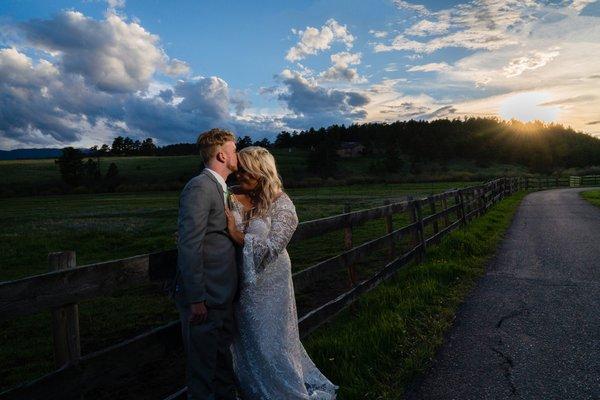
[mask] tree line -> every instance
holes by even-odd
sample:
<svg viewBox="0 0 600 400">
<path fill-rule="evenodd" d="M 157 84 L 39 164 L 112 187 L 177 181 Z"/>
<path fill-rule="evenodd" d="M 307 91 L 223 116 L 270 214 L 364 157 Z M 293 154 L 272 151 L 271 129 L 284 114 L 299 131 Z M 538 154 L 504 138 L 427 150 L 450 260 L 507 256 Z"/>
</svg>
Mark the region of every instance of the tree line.
<svg viewBox="0 0 600 400">
<path fill-rule="evenodd" d="M 237 143 L 238 149 L 253 145 L 271 148 L 291 148 L 307 150 L 306 173 L 323 177 L 336 176 L 339 157 L 337 151 L 344 142 L 353 142 L 364 146 L 363 155 L 371 157 L 369 168 L 373 174 L 396 173 L 408 162 L 410 172 L 416 174 L 429 163 L 434 162 L 444 165 L 452 160 L 460 159 L 474 161 L 478 166 L 485 167 L 495 163 L 521 165 L 536 173 L 546 174 L 555 173 L 567 168 L 600 165 L 600 139 L 559 124 L 536 121 L 526 123 L 515 120 L 506 121 L 495 118 L 466 118 L 462 119 L 442 119 L 431 121 L 399 121 L 391 123 L 370 123 L 346 125 L 333 125 L 316 129 L 279 133 L 273 142 L 266 138 L 255 140 L 248 136 L 239 137 Z M 140 140 L 119 136 L 113 140 L 112 145 L 93 146 L 87 154 L 71 147 L 63 149 L 63 154 L 57 161 L 64 182 L 72 186 L 86 185 L 115 187 L 120 181 L 118 169 L 114 162 L 103 175 L 99 169 L 99 157 L 126 156 L 170 156 L 199 154 L 196 143 L 182 143 L 157 146 L 151 138 Z"/>
<path fill-rule="evenodd" d="M 190 155 L 198 154 L 198 146 L 194 143 L 183 143 L 171 144 L 163 146 L 157 146 L 151 137 L 143 140 L 135 140 L 129 137 L 118 136 L 113 141 L 111 145 L 106 144 L 91 147 L 88 152 L 92 157 L 141 156 L 167 156 Z M 238 138 L 238 148 L 253 146 L 272 147 L 269 139 L 265 138 L 254 141 L 248 136 Z"/>
<path fill-rule="evenodd" d="M 399 121 L 391 123 L 371 123 L 346 125 L 338 125 L 292 132 L 282 131 L 272 143 L 266 138 L 254 141 L 248 136 L 238 137 L 238 148 L 254 145 L 265 147 L 306 149 L 314 153 L 308 160 L 315 170 L 320 170 L 324 165 L 326 170 L 334 169 L 336 149 L 344 142 L 357 142 L 364 146 L 364 155 L 379 154 L 379 162 L 373 165 L 373 169 L 394 170 L 405 160 L 414 167 L 420 163 L 429 162 L 445 163 L 454 159 L 472 160 L 481 166 L 497 163 L 522 165 L 537 173 L 550 173 L 564 168 L 600 165 L 600 139 L 591 136 L 556 123 L 508 121 L 492 118 L 466 118 L 462 119 L 442 119 L 431 121 Z M 92 155 L 103 156 L 129 156 L 144 155 L 165 156 L 198 154 L 196 143 L 182 143 L 158 146 L 149 138 L 141 141 L 119 136 L 113 140 L 112 145 L 94 146 L 91 150 Z"/>
<path fill-rule="evenodd" d="M 467 118 L 463 119 L 442 119 L 431 121 L 399 121 L 392 123 L 369 123 L 346 126 L 342 125 L 332 125 L 328 127 L 297 132 L 280 132 L 272 146 L 309 149 L 320 154 L 324 163 L 331 164 L 329 160 L 332 156 L 331 147 L 336 148 L 341 142 L 358 142 L 365 147 L 364 154 L 377 154 L 378 164 L 374 164 L 372 168 L 392 171 L 405 160 L 415 167 L 421 163 L 436 162 L 443 164 L 456 159 L 472 160 L 482 167 L 495 163 L 522 165 L 537 173 L 551 173 L 567 168 L 600 165 L 600 139 L 559 124 L 536 121 L 526 123 L 515 120 L 506 121 L 495 118 Z"/>
</svg>

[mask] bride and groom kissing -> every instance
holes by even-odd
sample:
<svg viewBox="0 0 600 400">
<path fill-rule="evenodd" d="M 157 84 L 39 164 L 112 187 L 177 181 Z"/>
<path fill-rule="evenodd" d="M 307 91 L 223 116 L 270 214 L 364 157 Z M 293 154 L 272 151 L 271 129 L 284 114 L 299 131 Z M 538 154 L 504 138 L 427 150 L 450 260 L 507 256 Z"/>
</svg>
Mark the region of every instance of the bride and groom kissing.
<svg viewBox="0 0 600 400">
<path fill-rule="evenodd" d="M 297 314 L 291 272 L 291 263 L 286 248 L 299 222 L 291 199 L 284 193 L 273 155 L 266 149 L 254 146 L 236 152 L 235 135 L 225 130 L 213 129 L 200 135 L 198 141 L 205 168 L 200 174 L 189 181 L 180 195 L 178 226 L 178 263 L 173 296 L 180 314 L 184 347 L 186 352 L 187 385 L 188 399 L 230 400 L 240 398 L 247 400 L 334 400 L 337 388 L 318 369 L 307 354 L 299 338 Z M 239 186 L 227 188 L 226 179 L 234 172 Z"/>
</svg>

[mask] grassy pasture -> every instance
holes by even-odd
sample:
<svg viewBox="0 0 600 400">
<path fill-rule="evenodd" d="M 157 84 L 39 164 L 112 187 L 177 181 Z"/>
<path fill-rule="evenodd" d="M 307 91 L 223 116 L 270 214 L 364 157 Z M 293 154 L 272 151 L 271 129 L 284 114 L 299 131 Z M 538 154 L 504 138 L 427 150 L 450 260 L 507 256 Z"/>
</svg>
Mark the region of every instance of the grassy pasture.
<svg viewBox="0 0 600 400">
<path fill-rule="evenodd" d="M 76 250 L 78 265 L 126 257 L 147 252 L 168 249 L 174 247 L 173 234 L 176 228 L 178 192 L 156 192 L 139 194 L 129 193 L 33 197 L 3 199 L 0 205 L 0 222 L 3 228 L 0 232 L 0 280 L 11 280 L 47 272 L 47 254 L 54 251 Z M 149 285 L 118 293 L 113 296 L 84 302 L 79 306 L 83 355 L 97 350 L 177 318 L 175 310 L 170 300 L 161 294 L 159 288 Z M 52 370 L 52 352 L 49 312 L 0 323 L 0 390 Z M 397 201 L 408 195 L 425 195 L 453 188 L 466 186 L 471 183 L 451 182 L 418 184 L 380 184 L 294 189 L 288 191 L 296 205 L 300 220 L 304 221 L 340 213 L 345 204 L 350 204 L 352 211 L 382 205 L 384 200 Z M 294 245 L 290 249 L 294 269 L 298 270 L 343 251 L 343 237 L 341 232 L 335 232 Z M 337 287 L 314 288 L 312 292 L 297 294 L 300 311 L 317 304 L 322 297 L 321 290 L 336 293 L 347 289 L 345 271 L 336 271 Z M 354 243 L 359 244 L 385 234 L 384 221 L 374 221 L 354 230 Z M 380 268 L 385 258 L 385 250 L 373 254 L 371 258 L 357 267 L 361 277 L 366 277 L 372 270 Z M 406 216 L 397 215 L 393 226 L 398 227 L 408 222 Z"/>
<path fill-rule="evenodd" d="M 131 157 L 110 157 L 100 159 L 101 172 L 105 173 L 110 163 L 115 163 L 119 169 L 119 173 L 129 181 L 149 183 L 177 181 L 181 180 L 185 182 L 189 176 L 198 173 L 201 167 L 201 157 L 193 154 L 188 156 L 176 156 L 154 157 L 149 156 Z M 42 183 L 52 183 L 60 181 L 60 174 L 54 159 L 40 159 L 38 160 L 6 160 L 0 161 L 0 185 L 27 183 L 35 184 Z M 279 151 L 275 152 L 283 173 L 293 172 L 293 166 L 304 162 L 307 153 L 296 149 L 293 153 Z"/>
<path fill-rule="evenodd" d="M 306 168 L 307 151 L 294 149 L 291 152 L 285 149 L 273 149 L 281 175 L 290 186 L 329 186 L 355 182 L 380 182 L 384 180 L 399 182 L 470 180 L 483 180 L 504 175 L 515 175 L 527 173 L 523 167 L 508 165 L 493 165 L 485 168 L 476 166 L 471 162 L 460 160 L 453 161 L 444 166 L 434 163 L 418 166 L 422 172 L 415 174 L 411 173 L 409 163 L 405 160 L 396 174 L 384 174 L 371 172 L 369 166 L 380 157 L 368 156 L 353 158 L 344 158 L 339 161 L 339 179 L 324 179 L 307 175 Z M 135 192 L 173 190 L 180 189 L 191 177 L 199 172 L 201 165 L 200 156 L 169 156 L 165 157 L 113 157 L 100 159 L 100 167 L 103 174 L 107 171 L 109 164 L 113 162 L 117 165 L 122 184 L 118 191 Z M 68 189 L 61 181 L 58 168 L 53 159 L 40 160 L 0 160 L 0 196 L 13 196 L 28 193 L 59 194 Z"/>
<path fill-rule="evenodd" d="M 45 272 L 47 252 L 76 249 L 79 265 L 129 256 L 146 252 L 172 248 L 177 216 L 177 191 L 139 194 L 130 193 L 33 197 L 3 200 L 0 217 L 4 228 L 0 242 L 0 280 L 8 280 Z M 80 306 L 80 321 L 83 354 L 97 350 L 177 318 L 173 305 L 155 286 L 135 287 L 112 296 L 84 302 Z M 52 349 L 49 312 L 0 323 L 0 366 L 0 390 L 52 370 Z M 313 219 L 340 213 L 344 204 L 350 204 L 352 211 L 380 205 L 384 200 L 397 201 L 408 195 L 425 195 L 470 184 L 452 182 L 430 184 L 378 184 L 342 187 L 299 189 L 287 190 L 295 203 L 301 221 Z M 357 398 L 363 379 L 356 370 L 342 380 L 329 358 L 343 360 L 345 369 L 360 368 L 358 363 L 353 367 L 342 345 L 347 338 L 346 332 L 341 335 L 326 328 L 307 343 L 310 352 L 336 382 L 344 386 L 342 398 Z M 333 232 L 322 237 L 296 244 L 289 249 L 294 269 L 298 270 L 343 251 L 342 232 Z M 385 234 L 384 222 L 378 219 L 354 230 L 354 244 L 359 244 Z M 381 267 L 386 258 L 385 251 L 378 251 L 357 267 L 360 276 L 364 277 Z M 299 309 L 315 306 L 314 294 L 324 288 L 316 287 L 313 293 L 297 293 Z M 425 324 L 435 322 L 440 330 L 448 324 L 435 318 L 445 318 L 451 310 L 434 308 Z M 405 373 L 411 377 L 423 368 L 422 356 L 430 353 L 417 351 L 414 371 Z M 353 325 L 354 316 L 346 314 L 341 320 L 350 325 L 344 329 L 362 329 L 368 332 L 370 327 Z M 430 335 L 430 331 L 419 331 L 415 316 L 416 331 L 407 331 L 403 346 L 414 336 Z M 337 271 L 338 284 L 335 290 L 342 291 L 347 288 L 345 271 Z M 396 228 L 407 223 L 407 216 L 398 214 L 393 221 Z M 340 354 L 333 357 L 327 348 L 332 341 Z M 437 295 L 447 296 L 449 289 L 444 286 Z M 487 229 L 501 230 L 502 225 L 494 225 Z M 359 310 L 372 303 L 365 300 Z M 426 308 L 424 304 L 419 304 L 419 313 Z M 417 286 L 413 294 L 418 295 L 421 289 Z M 430 340 L 439 341 L 439 337 L 434 335 Z M 434 343 L 428 345 L 428 351 L 435 347 Z M 376 307 L 375 314 L 383 311 Z"/>
</svg>

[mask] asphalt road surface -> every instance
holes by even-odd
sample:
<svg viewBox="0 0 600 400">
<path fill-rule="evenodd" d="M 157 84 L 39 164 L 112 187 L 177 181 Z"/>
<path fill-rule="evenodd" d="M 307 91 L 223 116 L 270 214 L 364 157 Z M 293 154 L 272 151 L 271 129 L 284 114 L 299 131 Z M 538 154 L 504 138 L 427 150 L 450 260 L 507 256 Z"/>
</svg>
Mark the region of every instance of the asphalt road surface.
<svg viewBox="0 0 600 400">
<path fill-rule="evenodd" d="M 585 189 L 558 189 L 532 193 L 525 197 L 494 259 L 488 267 L 486 273 L 458 311 L 455 323 L 428 373 L 406 395 L 407 399 L 600 399 L 600 210 L 580 198 L 579 192 Z"/>
</svg>

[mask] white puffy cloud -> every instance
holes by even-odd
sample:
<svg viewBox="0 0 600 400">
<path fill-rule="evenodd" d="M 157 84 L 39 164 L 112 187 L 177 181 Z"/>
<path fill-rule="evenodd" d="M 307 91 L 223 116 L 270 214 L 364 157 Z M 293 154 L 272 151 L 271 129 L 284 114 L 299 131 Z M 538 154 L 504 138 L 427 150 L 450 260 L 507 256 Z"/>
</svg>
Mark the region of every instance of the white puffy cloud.
<svg viewBox="0 0 600 400">
<path fill-rule="evenodd" d="M 159 38 L 138 25 L 108 11 L 104 20 L 94 20 L 74 11 L 68 11 L 48 20 L 35 20 L 19 24 L 17 31 L 23 36 L 20 43 L 25 49 L 14 47 L 0 49 L 0 146 L 7 148 L 22 146 L 52 146 L 77 145 L 84 146 L 109 142 L 116 135 L 152 137 L 163 143 L 193 140 L 198 132 L 216 125 L 241 130 L 252 129 L 254 133 L 265 133 L 258 123 L 270 129 L 282 123 L 275 117 L 270 123 L 265 116 L 258 118 L 244 112 L 249 105 L 242 93 L 231 95 L 228 84 L 220 77 L 197 77 L 181 80 L 172 84 L 156 81 L 160 72 L 173 75 L 188 74 L 189 68 L 184 61 L 169 58 L 159 46 Z"/>
<path fill-rule="evenodd" d="M 178 109 L 183 112 L 201 114 L 203 118 L 214 120 L 225 120 L 229 118 L 229 88 L 227 83 L 222 79 L 218 77 L 197 77 L 191 80 L 177 82 L 174 89 L 175 96 L 183 99 L 178 105 Z"/>
<path fill-rule="evenodd" d="M 156 72 L 160 70 L 170 74 L 179 74 L 187 72 L 186 64 L 178 60 L 170 61 L 159 46 L 159 38 L 145 30 L 142 26 L 135 22 L 129 22 L 115 13 L 108 12 L 104 20 L 97 20 L 87 17 L 78 11 L 66 11 L 48 20 L 32 20 L 18 25 L 21 31 L 31 45 L 55 55 L 59 61 L 60 67 L 64 72 L 81 75 L 87 82 L 106 92 L 132 92 L 146 89 Z"/>
<path fill-rule="evenodd" d="M 278 97 L 292 113 L 286 116 L 283 120 L 290 126 L 301 129 L 313 126 L 324 126 L 336 123 L 347 123 L 366 118 L 367 114 L 364 108 L 371 101 L 366 94 L 353 90 L 342 90 L 320 86 L 315 79 L 303 76 L 300 72 L 286 69 L 278 77 L 285 87 Z"/>
<path fill-rule="evenodd" d="M 171 59 L 165 66 L 165 72 L 167 75 L 174 76 L 187 75 L 190 71 L 190 67 L 186 62 L 176 59 Z"/>
<path fill-rule="evenodd" d="M 329 49 L 333 42 L 341 42 L 349 49 L 353 46 L 354 38 L 350 33 L 345 25 L 340 25 L 335 19 L 329 19 L 320 29 L 312 27 L 308 27 L 303 31 L 296 31 L 300 37 L 300 41 L 293 47 L 289 49 L 286 55 L 286 59 L 291 62 L 299 61 L 309 55 L 314 55 L 321 51 Z"/>
<path fill-rule="evenodd" d="M 333 65 L 327 70 L 318 75 L 325 81 L 346 81 L 358 83 L 366 82 L 365 78 L 359 75 L 355 68 L 349 67 L 352 65 L 357 65 L 361 63 L 361 53 L 339 52 L 341 53 L 332 54 L 330 57 Z"/>
</svg>

